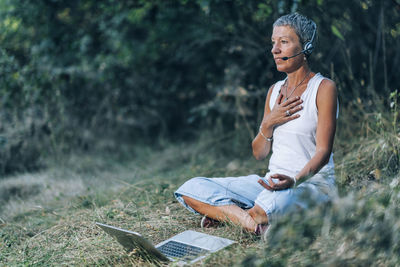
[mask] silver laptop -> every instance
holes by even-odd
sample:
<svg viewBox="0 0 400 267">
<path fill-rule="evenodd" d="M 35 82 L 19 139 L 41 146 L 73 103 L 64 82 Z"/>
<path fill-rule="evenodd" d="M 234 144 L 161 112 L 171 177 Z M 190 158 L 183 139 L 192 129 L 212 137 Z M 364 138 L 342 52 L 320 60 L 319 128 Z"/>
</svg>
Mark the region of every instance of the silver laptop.
<svg viewBox="0 0 400 267">
<path fill-rule="evenodd" d="M 210 254 L 222 249 L 236 242 L 235 241 L 198 232 L 190 230 L 185 231 L 166 240 L 160 243 L 155 246 L 141 235 L 137 233 L 101 223 L 95 223 L 114 238 L 129 252 L 136 250 L 140 253 L 139 254 L 149 260 L 170 261 L 176 261 L 184 263 L 193 263 L 204 258 Z"/>
</svg>

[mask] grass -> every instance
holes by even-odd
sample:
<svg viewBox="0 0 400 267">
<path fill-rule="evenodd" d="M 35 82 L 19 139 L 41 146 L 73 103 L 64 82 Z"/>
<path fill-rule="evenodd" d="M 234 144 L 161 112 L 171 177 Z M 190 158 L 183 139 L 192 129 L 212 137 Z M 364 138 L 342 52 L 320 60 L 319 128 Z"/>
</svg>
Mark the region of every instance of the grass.
<svg viewBox="0 0 400 267">
<path fill-rule="evenodd" d="M 231 224 L 204 230 L 199 227 L 200 216 L 189 213 L 173 198 L 173 191 L 188 178 L 196 176 L 232 176 L 265 172 L 265 162 L 258 162 L 251 157 L 249 145 L 245 147 L 238 145 L 249 141 L 239 134 L 214 139 L 212 133 L 206 133 L 196 142 L 181 144 L 170 144 L 160 141 L 161 147 L 156 150 L 145 147 L 127 147 L 120 153 L 97 153 L 81 155 L 73 154 L 46 160 L 48 168 L 40 172 L 15 175 L 0 180 L 0 265 L 10 266 L 87 265 L 148 266 L 157 265 L 133 253 L 129 254 L 93 223 L 98 221 L 142 233 L 155 244 L 188 228 L 236 240 L 237 244 L 215 254 L 196 264 L 198 266 L 233 266 L 342 265 L 359 266 L 369 264 L 381 266 L 396 266 L 400 260 L 400 225 L 398 221 L 400 213 L 399 140 L 389 115 L 378 122 L 370 116 L 360 118 L 358 124 L 347 122 L 339 125 L 335 151 L 337 179 L 342 198 L 330 205 L 318 207 L 283 218 L 272 227 L 267 244 Z M 357 128 L 357 135 L 348 137 L 352 126 Z M 228 146 L 229 142 L 236 142 L 234 150 Z"/>
<path fill-rule="evenodd" d="M 0 186 L 5 192 L 9 187 L 22 188 L 39 188 L 29 194 L 24 194 L 24 198 L 14 194 L 7 197 L 1 210 L 2 223 L 0 229 L 1 250 L 0 263 L 8 266 L 29 265 L 153 265 L 140 258 L 129 255 L 114 241 L 93 224 L 97 221 L 140 232 L 155 243 L 159 242 L 186 229 L 194 229 L 200 231 L 199 224 L 200 217 L 183 210 L 173 197 L 173 192 L 186 178 L 198 175 L 221 175 L 238 172 L 237 162 L 232 159 L 219 159 L 218 155 L 208 156 L 202 152 L 211 150 L 212 145 L 185 144 L 187 145 L 171 145 L 159 151 L 152 151 L 147 148 L 136 148 L 136 154 L 143 155 L 139 158 L 132 154 L 130 160 L 119 161 L 119 155 L 69 155 L 62 159 L 62 164 L 50 161 L 49 168 L 41 173 L 17 175 L 0 181 Z M 244 254 L 245 248 L 255 246 L 253 237 L 234 226 L 225 226 L 206 232 L 242 241 L 240 245 L 220 253 Z M 229 256 L 223 259 L 214 256 L 205 260 L 217 263 L 231 262 Z M 250 159 L 245 165 L 240 166 L 241 170 L 250 169 L 259 163 Z M 227 173 L 225 166 L 231 165 Z"/>
</svg>

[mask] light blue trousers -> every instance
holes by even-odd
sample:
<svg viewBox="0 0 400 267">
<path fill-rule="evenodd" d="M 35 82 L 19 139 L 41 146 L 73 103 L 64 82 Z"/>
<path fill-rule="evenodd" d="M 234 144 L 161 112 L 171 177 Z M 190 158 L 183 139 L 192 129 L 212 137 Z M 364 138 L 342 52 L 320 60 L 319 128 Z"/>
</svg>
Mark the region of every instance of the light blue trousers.
<svg viewBox="0 0 400 267">
<path fill-rule="evenodd" d="M 217 178 L 196 177 L 189 180 L 176 190 L 175 196 L 180 203 L 190 211 L 196 213 L 198 213 L 186 204 L 181 196 L 187 196 L 199 201 L 205 203 L 215 206 L 230 205 L 234 204 L 244 209 L 252 208 L 256 204 L 264 210 L 268 217 L 270 223 L 277 217 L 300 208 L 306 208 L 311 204 L 323 203 L 329 201 L 336 193 L 336 189 L 334 181 L 334 177 L 328 178 L 323 178 L 316 175 L 294 189 L 289 189 L 278 191 L 270 191 L 261 186 L 257 181 L 262 178 L 268 184 L 267 178 L 271 175 L 267 173 L 266 178 L 253 174 L 248 176 Z"/>
</svg>

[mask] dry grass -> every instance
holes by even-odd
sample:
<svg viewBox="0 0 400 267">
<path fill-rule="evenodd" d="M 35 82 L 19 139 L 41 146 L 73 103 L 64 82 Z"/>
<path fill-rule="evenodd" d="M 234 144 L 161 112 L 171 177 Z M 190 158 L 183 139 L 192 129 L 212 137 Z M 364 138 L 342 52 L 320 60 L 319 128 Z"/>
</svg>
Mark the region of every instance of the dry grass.
<svg viewBox="0 0 400 267">
<path fill-rule="evenodd" d="M 18 248 L 17 262 L 7 262 L 11 265 L 22 263 L 44 265 L 100 265 L 104 264 L 122 266 L 131 265 L 138 266 L 154 264 L 143 259 L 126 253 L 121 246 L 100 229 L 94 225 L 94 221 L 101 221 L 143 233 L 150 240 L 156 243 L 186 229 L 193 229 L 200 230 L 197 225 L 198 219 L 191 215 L 182 215 L 182 209 L 175 204 L 170 205 L 172 211 L 168 214 L 159 210 L 149 213 L 147 208 L 136 209 L 125 205 L 117 200 L 111 205 L 91 210 L 82 210 L 75 212 L 73 217 L 60 218 L 56 225 L 31 237 Z M 247 246 L 254 246 L 252 238 L 239 231 L 233 231 L 228 226 L 216 229 L 206 232 L 221 235 L 237 240 L 241 240 L 240 245 L 223 252 L 222 255 L 228 255 L 220 259 L 214 257 L 214 260 L 234 263 L 230 259 L 239 250 L 242 255 Z M 134 216 L 131 212 L 139 213 L 138 217 Z M 114 213 L 111 218 L 110 213 Z"/>
<path fill-rule="evenodd" d="M 23 198 L 14 196 L 8 198 L 2 212 L 2 223 L 0 227 L 1 249 L 0 263 L 8 266 L 25 265 L 109 265 L 124 266 L 128 265 L 139 266 L 156 264 L 134 255 L 128 255 L 121 246 L 95 225 L 96 221 L 110 224 L 142 233 L 155 244 L 187 229 L 202 231 L 199 226 L 200 217 L 184 210 L 173 197 L 173 192 L 182 181 L 194 175 L 212 175 L 211 167 L 216 175 L 227 173 L 232 175 L 247 168 L 251 169 L 260 164 L 252 160 L 239 168 L 237 161 L 228 159 L 220 160 L 206 156 L 192 156 L 180 146 L 175 145 L 151 154 L 146 148 L 140 152 L 142 158 L 118 163 L 109 157 L 79 156 L 72 155 L 64 159 L 61 168 L 57 165 L 41 173 L 19 175 L 3 180 L 0 185 L 5 192 L 9 187 L 21 188 L 37 188 L 35 192 L 25 193 Z M 257 250 L 261 244 L 257 239 L 233 225 L 226 225 L 211 229 L 206 229 L 207 233 L 238 240 L 239 244 L 210 257 L 197 265 L 207 264 L 232 265 L 250 249 Z M 207 148 L 193 144 L 189 150 L 196 153 Z"/>
<path fill-rule="evenodd" d="M 197 143 L 165 145 L 157 151 L 146 148 L 135 148 L 134 153 L 121 155 L 69 155 L 49 162 L 49 168 L 41 173 L 16 175 L 0 181 L 0 191 L 8 193 L 1 194 L 0 229 L 0 265 L 10 266 L 31 265 L 37 266 L 60 265 L 79 265 L 153 266 L 157 265 L 134 253 L 127 254 L 121 246 L 95 225 L 96 221 L 143 233 L 152 243 L 157 243 L 187 229 L 202 231 L 199 226 L 200 216 L 194 215 L 183 209 L 173 196 L 173 191 L 186 179 L 196 176 L 232 176 L 254 173 L 263 174 L 265 162 L 257 162 L 251 158 L 250 152 L 237 159 L 234 153 L 228 153 L 221 147 L 221 143 L 232 141 L 232 137 L 216 140 L 207 136 Z M 373 263 L 379 266 L 396 265 L 400 249 L 399 212 L 400 180 L 398 173 L 399 140 L 396 134 L 387 130 L 384 135 L 377 131 L 349 140 L 339 139 L 336 146 L 337 177 L 343 197 L 333 204 L 287 217 L 273 226 L 269 240 L 266 244 L 234 225 L 224 225 L 203 232 L 236 240 L 237 244 L 210 256 L 195 266 L 226 266 L 231 265 L 260 266 L 361 265 Z"/>
<path fill-rule="evenodd" d="M 41 209 L 49 203 L 53 205 L 56 200 L 63 200 L 84 194 L 87 190 L 82 180 L 77 177 L 69 177 L 65 179 L 58 179 L 48 172 L 42 172 L 44 173 L 28 174 L 14 176 L 4 180 L 0 180 L 0 203 L 2 203 L 0 210 L 0 216 L 3 220 L 7 220 L 21 214 L 37 209 Z"/>
</svg>

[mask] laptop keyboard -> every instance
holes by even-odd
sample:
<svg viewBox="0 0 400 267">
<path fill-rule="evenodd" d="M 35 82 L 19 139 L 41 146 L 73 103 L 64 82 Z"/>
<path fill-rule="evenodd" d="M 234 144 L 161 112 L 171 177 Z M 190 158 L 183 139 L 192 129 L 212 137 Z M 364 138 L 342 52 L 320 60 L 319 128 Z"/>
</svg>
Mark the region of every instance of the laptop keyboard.
<svg viewBox="0 0 400 267">
<path fill-rule="evenodd" d="M 186 259 L 193 258 L 201 254 L 204 254 L 210 251 L 201 248 L 181 243 L 171 240 L 159 247 L 157 249 L 165 255 L 169 257 L 176 257 L 180 258 L 185 257 Z"/>
</svg>

